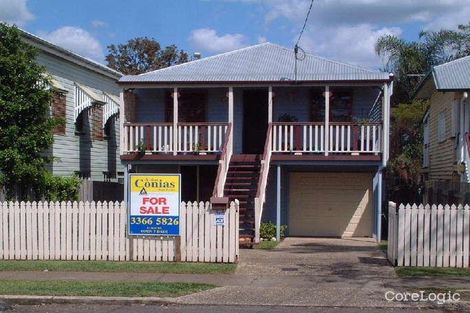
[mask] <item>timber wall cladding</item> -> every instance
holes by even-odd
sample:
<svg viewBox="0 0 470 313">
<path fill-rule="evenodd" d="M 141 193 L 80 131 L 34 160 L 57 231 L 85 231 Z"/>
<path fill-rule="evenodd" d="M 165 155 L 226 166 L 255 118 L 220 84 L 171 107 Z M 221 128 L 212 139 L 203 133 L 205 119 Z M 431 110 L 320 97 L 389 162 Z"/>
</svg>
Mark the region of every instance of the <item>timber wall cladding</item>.
<svg viewBox="0 0 470 313">
<path fill-rule="evenodd" d="M 401 204 L 397 210 L 395 203 L 389 202 L 389 209 L 388 258 L 395 266 L 457 267 L 470 267 L 470 206 L 428 205 L 406 205 Z"/>
<path fill-rule="evenodd" d="M 0 207 L 0 259 L 19 260 L 99 260 L 122 261 L 171 261 L 234 263 L 238 261 L 239 223 L 238 203 L 232 202 L 224 213 L 224 226 L 215 224 L 215 211 L 211 210 L 210 203 L 182 203 L 180 215 L 180 237 L 127 237 L 127 209 L 124 202 L 20 202 L 1 202 Z"/>
</svg>

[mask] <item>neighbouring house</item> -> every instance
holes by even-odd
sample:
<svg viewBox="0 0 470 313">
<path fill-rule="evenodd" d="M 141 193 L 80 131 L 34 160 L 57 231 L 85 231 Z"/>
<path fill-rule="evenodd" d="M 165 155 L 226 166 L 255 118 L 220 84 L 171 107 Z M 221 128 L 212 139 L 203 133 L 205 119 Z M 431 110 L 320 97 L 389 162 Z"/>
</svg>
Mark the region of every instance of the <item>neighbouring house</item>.
<svg viewBox="0 0 470 313">
<path fill-rule="evenodd" d="M 390 97 L 392 90 L 392 76 L 387 73 L 375 71 L 306 54 L 302 60 L 296 60 L 293 50 L 269 42 L 138 75 L 124 76 L 118 82 L 122 88 L 121 125 L 121 159 L 127 173 L 182 173 L 182 201 L 211 201 L 216 207 L 236 198 L 240 201 L 240 230 L 242 240 L 259 240 L 260 223 L 266 221 L 287 225 L 288 236 L 371 237 L 381 240 L 382 171 L 388 160 L 389 139 Z"/>
<path fill-rule="evenodd" d="M 423 119 L 423 140 L 424 144 L 423 151 L 423 165 L 424 201 L 431 203 L 470 203 L 470 167 L 469 146 L 470 122 L 470 103 L 468 98 L 470 90 L 470 55 L 444 64 L 433 67 L 432 71 L 426 76 L 419 86 L 415 94 L 415 99 L 428 99 L 430 103 L 429 108 Z"/>
<path fill-rule="evenodd" d="M 54 142 L 49 152 L 54 159 L 49 168 L 54 175 L 65 176 L 77 175 L 83 179 L 86 186 L 85 195 L 87 200 L 123 200 L 123 167 L 120 160 L 119 151 L 120 136 L 119 125 L 120 89 L 117 83 L 122 74 L 112 69 L 67 50 L 29 33 L 22 31 L 22 35 L 25 42 L 37 48 L 39 52 L 37 62 L 45 67 L 48 73 L 52 78 L 53 100 L 51 104 L 51 114 L 55 117 L 64 119 L 65 124 L 54 129 Z"/>
</svg>

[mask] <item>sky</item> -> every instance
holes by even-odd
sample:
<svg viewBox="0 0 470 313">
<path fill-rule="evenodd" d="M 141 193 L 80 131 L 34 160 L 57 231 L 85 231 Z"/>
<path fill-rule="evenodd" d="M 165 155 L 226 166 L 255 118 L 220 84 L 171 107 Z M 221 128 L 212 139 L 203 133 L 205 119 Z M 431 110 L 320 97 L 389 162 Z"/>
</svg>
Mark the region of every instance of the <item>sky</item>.
<svg viewBox="0 0 470 313">
<path fill-rule="evenodd" d="M 53 0 L 0 0 L 0 20 L 17 26 L 56 44 L 104 64 L 108 45 L 123 43 L 132 38 L 145 36 L 155 38 L 163 46 L 174 44 L 189 53 L 200 52 L 204 57 L 267 41 L 293 48 L 304 21 L 311 0 L 136 0 L 132 1 L 114 0 L 85 0 L 75 1 Z M 299 44 L 306 52 L 332 59 L 376 69 L 382 68 L 384 61 L 375 54 L 374 45 L 378 37 L 389 34 L 398 36 L 407 40 L 416 40 L 421 30 L 455 29 L 458 24 L 470 23 L 470 0 L 315 0 L 305 32 Z"/>
</svg>

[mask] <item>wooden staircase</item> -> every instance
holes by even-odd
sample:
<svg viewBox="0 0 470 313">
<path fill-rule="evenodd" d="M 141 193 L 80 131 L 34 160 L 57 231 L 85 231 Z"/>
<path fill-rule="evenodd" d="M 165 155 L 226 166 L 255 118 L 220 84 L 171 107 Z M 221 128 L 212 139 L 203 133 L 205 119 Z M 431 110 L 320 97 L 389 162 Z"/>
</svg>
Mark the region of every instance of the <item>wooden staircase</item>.
<svg viewBox="0 0 470 313">
<path fill-rule="evenodd" d="M 253 241 L 255 234 L 255 220 L 254 203 L 257 191 L 257 187 L 260 173 L 260 162 L 261 156 L 254 154 L 245 154 L 241 155 L 233 155 L 230 163 L 224 188 L 224 196 L 228 197 L 230 202 L 236 199 L 239 199 L 240 225 L 240 247 L 250 247 L 253 245 Z"/>
</svg>

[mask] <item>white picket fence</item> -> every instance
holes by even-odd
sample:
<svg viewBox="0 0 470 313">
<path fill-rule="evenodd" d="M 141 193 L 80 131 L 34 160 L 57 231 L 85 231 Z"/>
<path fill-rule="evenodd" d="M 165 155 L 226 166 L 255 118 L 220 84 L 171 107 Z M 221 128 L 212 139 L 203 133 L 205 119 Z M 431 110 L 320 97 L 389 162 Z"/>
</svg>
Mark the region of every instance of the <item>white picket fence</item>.
<svg viewBox="0 0 470 313">
<path fill-rule="evenodd" d="M 401 204 L 397 210 L 395 203 L 389 202 L 388 246 L 387 255 L 391 263 L 397 266 L 455 267 L 470 267 L 470 206 L 428 205 L 406 205 Z"/>
<path fill-rule="evenodd" d="M 239 252 L 239 211 L 237 202 L 232 202 L 227 210 L 223 210 L 224 218 L 224 225 L 216 225 L 215 218 L 216 212 L 212 210 L 209 202 L 182 203 L 180 215 L 180 237 L 127 237 L 127 209 L 124 202 L 60 202 L 2 202 L 0 206 L 0 259 L 13 260 L 100 260 L 123 261 L 167 261 L 237 263 Z"/>
</svg>

